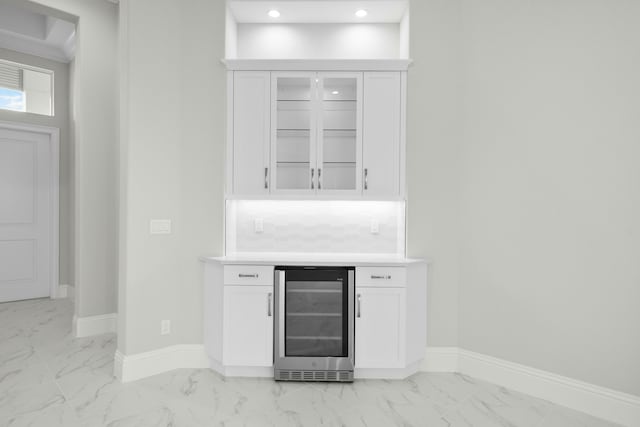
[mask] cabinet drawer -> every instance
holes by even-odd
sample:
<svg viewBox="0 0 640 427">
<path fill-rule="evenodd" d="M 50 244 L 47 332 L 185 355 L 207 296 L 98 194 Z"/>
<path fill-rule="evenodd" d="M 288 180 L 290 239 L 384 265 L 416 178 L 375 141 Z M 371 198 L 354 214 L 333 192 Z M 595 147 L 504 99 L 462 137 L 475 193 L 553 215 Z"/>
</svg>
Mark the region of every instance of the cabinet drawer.
<svg viewBox="0 0 640 427">
<path fill-rule="evenodd" d="M 406 286 L 406 267 L 357 267 L 355 280 L 357 286 L 403 287 Z"/>
<path fill-rule="evenodd" d="M 224 265 L 224 285 L 272 285 L 274 278 L 274 266 L 238 265 Z"/>
</svg>

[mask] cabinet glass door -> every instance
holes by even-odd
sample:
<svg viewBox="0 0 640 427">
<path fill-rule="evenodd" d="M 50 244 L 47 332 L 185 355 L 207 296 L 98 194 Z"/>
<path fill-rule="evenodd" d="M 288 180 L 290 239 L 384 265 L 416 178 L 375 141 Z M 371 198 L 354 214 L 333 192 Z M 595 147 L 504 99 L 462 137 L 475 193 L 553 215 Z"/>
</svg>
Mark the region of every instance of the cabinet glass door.
<svg viewBox="0 0 640 427">
<path fill-rule="evenodd" d="M 275 74 L 273 78 L 274 90 L 275 95 L 272 121 L 273 137 L 272 149 L 275 154 L 275 163 L 273 167 L 275 174 L 275 190 L 283 190 L 306 191 L 315 189 L 315 157 L 313 148 L 315 140 L 315 122 L 313 113 L 315 101 L 315 75 L 284 76 Z"/>
<path fill-rule="evenodd" d="M 321 113 L 319 118 L 318 189 L 324 191 L 338 190 L 345 191 L 355 191 L 360 189 L 360 174 L 358 170 L 361 160 L 361 137 L 360 133 L 361 111 L 361 79 L 360 74 L 321 74 L 322 78 L 319 81 L 319 93 Z"/>
</svg>

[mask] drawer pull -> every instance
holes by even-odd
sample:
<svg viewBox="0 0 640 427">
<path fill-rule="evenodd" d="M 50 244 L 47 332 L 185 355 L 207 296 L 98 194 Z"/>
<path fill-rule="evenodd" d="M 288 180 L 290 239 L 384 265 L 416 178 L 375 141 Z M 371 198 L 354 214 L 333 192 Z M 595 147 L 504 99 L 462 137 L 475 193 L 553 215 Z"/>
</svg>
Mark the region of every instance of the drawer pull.
<svg viewBox="0 0 640 427">
<path fill-rule="evenodd" d="M 238 276 L 240 278 L 258 278 L 258 274 L 245 274 L 239 273 Z"/>
<path fill-rule="evenodd" d="M 391 278 L 391 276 L 389 275 L 371 275 L 371 279 L 379 279 L 390 280 Z"/>
</svg>

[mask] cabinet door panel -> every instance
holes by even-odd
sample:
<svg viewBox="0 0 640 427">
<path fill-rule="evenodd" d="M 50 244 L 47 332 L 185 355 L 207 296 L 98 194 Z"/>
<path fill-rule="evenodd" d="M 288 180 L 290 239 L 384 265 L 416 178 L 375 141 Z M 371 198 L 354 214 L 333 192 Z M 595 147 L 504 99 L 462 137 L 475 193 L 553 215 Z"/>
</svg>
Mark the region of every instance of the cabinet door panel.
<svg viewBox="0 0 640 427">
<path fill-rule="evenodd" d="M 399 196 L 401 117 L 401 78 L 399 72 L 364 72 L 364 78 L 363 149 L 363 173 L 364 177 L 363 192 L 364 196 Z"/>
<path fill-rule="evenodd" d="M 316 98 L 315 73 L 305 73 L 273 72 L 271 80 L 272 89 L 271 110 L 271 125 L 272 179 L 274 192 L 285 194 L 314 194 L 316 185 L 312 179 L 312 173 L 315 181 L 315 149 L 316 137 L 315 130 L 316 122 L 315 118 Z"/>
<path fill-rule="evenodd" d="M 223 356 L 223 363 L 227 366 L 273 366 L 273 325 L 272 286 L 224 286 L 224 320 L 223 329 L 224 333 Z"/>
<path fill-rule="evenodd" d="M 234 194 L 248 195 L 269 194 L 268 172 L 269 160 L 270 118 L 270 73 L 259 71 L 235 71 L 234 76 L 233 107 L 233 188 Z"/>
<path fill-rule="evenodd" d="M 319 101 L 320 111 L 318 118 L 318 190 L 324 194 L 350 194 L 361 195 L 362 127 L 362 73 L 356 72 L 324 72 L 318 74 Z"/>
<path fill-rule="evenodd" d="M 405 335 L 405 288 L 377 288 L 357 287 L 356 292 L 355 352 L 356 368 L 388 368 L 403 367 L 404 359 Z"/>
</svg>

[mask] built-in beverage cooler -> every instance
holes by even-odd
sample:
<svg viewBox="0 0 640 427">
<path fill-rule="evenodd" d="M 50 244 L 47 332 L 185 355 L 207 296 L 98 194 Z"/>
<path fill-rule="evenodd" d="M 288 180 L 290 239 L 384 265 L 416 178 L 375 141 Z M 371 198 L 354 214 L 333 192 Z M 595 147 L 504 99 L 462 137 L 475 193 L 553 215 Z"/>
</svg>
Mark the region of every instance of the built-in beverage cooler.
<svg viewBox="0 0 640 427">
<path fill-rule="evenodd" d="M 275 267 L 274 368 L 275 380 L 308 381 L 353 381 L 354 355 L 354 305 L 355 269 L 351 267 L 288 267 Z"/>
</svg>

